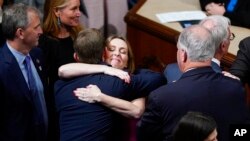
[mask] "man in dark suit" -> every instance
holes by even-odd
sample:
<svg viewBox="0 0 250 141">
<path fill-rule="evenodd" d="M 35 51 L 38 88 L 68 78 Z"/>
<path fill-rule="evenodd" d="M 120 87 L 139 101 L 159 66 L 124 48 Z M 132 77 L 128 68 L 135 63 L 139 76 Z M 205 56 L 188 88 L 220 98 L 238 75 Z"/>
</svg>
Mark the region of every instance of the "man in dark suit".
<svg viewBox="0 0 250 141">
<path fill-rule="evenodd" d="M 210 16 L 202 20 L 199 24 L 210 30 L 214 39 L 215 45 L 215 53 L 213 59 L 212 57 L 212 61 L 211 65 L 214 71 L 217 72 L 221 73 L 222 71 L 222 69 L 220 67 L 220 62 L 225 54 L 227 54 L 230 43 L 230 39 L 231 40 L 235 37 L 231 36 L 233 35 L 230 30 L 230 20 L 227 18 L 223 16 L 217 15 L 212 15 L 214 16 Z M 177 63 L 168 64 L 164 71 L 164 74 L 168 81 L 168 83 L 174 82 L 180 78 L 182 74 L 182 73 L 179 68 Z"/>
<path fill-rule="evenodd" d="M 69 80 L 60 80 L 56 82 L 55 87 L 55 94 L 56 106 L 59 113 L 60 135 L 61 141 L 70 141 L 74 140 L 81 141 L 116 141 L 117 135 L 114 130 L 115 127 L 113 122 L 117 120 L 116 116 L 119 115 L 108 108 L 100 104 L 96 103 L 89 103 L 81 101 L 75 96 L 73 95 L 73 91 L 81 87 L 85 87 L 91 84 L 97 85 L 101 89 L 102 93 L 115 97 L 128 100 L 144 96 L 164 83 L 165 83 L 164 77 L 159 73 L 148 71 L 147 73 L 135 75 L 131 76 L 131 82 L 128 84 L 122 80 L 116 77 L 103 74 L 97 74 L 87 75 L 73 79 Z M 85 63 L 94 64 L 100 63 L 102 59 L 103 49 L 104 51 L 103 41 L 101 33 L 95 29 L 86 29 L 79 33 L 74 45 L 75 52 L 74 56 L 77 61 Z"/>
<path fill-rule="evenodd" d="M 0 48 L 0 98 L 1 100 L 0 105 L 2 113 L 0 117 L 0 141 L 46 141 L 48 123 L 47 122 L 47 113 L 44 95 L 43 81 L 41 80 L 42 74 L 41 57 L 42 57 L 40 49 L 34 47 L 38 45 L 38 39 L 42 31 L 40 24 L 39 12 L 34 8 L 21 4 L 16 4 L 4 10 L 2 23 L 3 29 L 3 33 L 7 40 L 4 46 Z"/>
<path fill-rule="evenodd" d="M 240 41 L 239 46 L 239 50 L 238 50 L 236 58 L 232 65 L 230 69 L 230 73 L 231 73 L 236 76 L 239 77 L 242 83 L 250 85 L 250 37 L 246 37 L 246 38 Z"/>
<path fill-rule="evenodd" d="M 245 101 L 245 92 L 240 82 L 231 78 L 223 76 L 223 74 L 214 72 L 211 66 L 211 60 L 215 51 L 213 38 L 211 34 L 207 29 L 200 25 L 196 25 L 186 28 L 180 35 L 177 45 L 178 49 L 177 54 L 177 59 L 179 67 L 183 74 L 179 80 L 159 88 L 150 93 L 148 103 L 144 114 L 138 124 L 138 141 L 166 141 L 171 139 L 173 129 L 182 116 L 186 114 L 189 111 L 194 111 L 203 113 L 212 116 L 216 121 L 218 125 L 218 140 L 227 141 L 229 140 L 229 128 L 230 124 L 246 123 L 249 119 L 248 110 Z"/>
</svg>

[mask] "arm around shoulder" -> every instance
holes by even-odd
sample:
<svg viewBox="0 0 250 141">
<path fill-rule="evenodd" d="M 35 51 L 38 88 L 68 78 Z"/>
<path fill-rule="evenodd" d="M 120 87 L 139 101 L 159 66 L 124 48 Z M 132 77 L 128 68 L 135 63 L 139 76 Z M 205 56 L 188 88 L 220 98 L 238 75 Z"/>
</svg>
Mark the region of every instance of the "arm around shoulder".
<svg viewBox="0 0 250 141">
<path fill-rule="evenodd" d="M 129 82 L 130 81 L 130 77 L 129 77 L 128 73 L 122 70 L 110 67 L 105 65 L 95 64 L 76 63 L 70 63 L 68 64 L 60 66 L 58 72 L 59 77 L 64 78 L 70 78 L 78 76 L 90 74 L 101 73 L 107 74 L 112 76 L 116 76 L 125 81 L 125 82 Z"/>
</svg>

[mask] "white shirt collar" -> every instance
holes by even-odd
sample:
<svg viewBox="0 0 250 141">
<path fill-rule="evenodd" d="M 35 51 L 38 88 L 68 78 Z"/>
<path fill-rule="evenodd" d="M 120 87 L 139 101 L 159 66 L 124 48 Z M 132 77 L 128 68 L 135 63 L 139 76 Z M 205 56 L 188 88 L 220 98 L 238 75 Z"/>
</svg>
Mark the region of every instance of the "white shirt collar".
<svg viewBox="0 0 250 141">
<path fill-rule="evenodd" d="M 218 59 L 214 58 L 212 58 L 212 61 L 220 66 L 220 61 Z"/>
</svg>

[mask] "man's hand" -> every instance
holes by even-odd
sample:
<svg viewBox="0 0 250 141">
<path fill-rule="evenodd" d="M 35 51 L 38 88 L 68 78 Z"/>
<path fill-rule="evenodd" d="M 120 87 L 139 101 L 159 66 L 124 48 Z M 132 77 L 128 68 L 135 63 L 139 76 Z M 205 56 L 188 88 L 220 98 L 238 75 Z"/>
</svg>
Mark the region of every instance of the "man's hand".
<svg viewBox="0 0 250 141">
<path fill-rule="evenodd" d="M 224 74 L 224 76 L 231 77 L 232 78 L 240 81 L 240 78 L 234 75 L 229 72 L 225 71 L 222 71 L 222 74 Z"/>
</svg>

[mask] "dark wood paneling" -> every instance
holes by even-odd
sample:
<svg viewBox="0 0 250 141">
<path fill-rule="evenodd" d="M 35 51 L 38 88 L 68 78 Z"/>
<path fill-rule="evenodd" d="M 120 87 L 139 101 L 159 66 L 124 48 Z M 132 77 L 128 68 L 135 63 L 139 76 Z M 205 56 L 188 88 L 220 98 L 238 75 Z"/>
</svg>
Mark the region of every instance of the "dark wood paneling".
<svg viewBox="0 0 250 141">
<path fill-rule="evenodd" d="M 179 33 L 179 32 L 173 29 L 167 27 L 161 24 L 155 22 L 151 20 L 136 14 L 139 8 L 144 4 L 146 0 L 140 0 L 127 14 L 125 17 L 125 21 L 127 24 L 127 37 L 133 49 L 135 55 L 136 65 L 141 66 L 152 68 L 156 70 L 162 70 L 165 65 L 172 62 L 176 62 L 176 50 L 177 52 L 176 43 Z M 225 71 L 229 69 L 236 56 L 229 53 L 222 59 L 222 66 Z"/>
<path fill-rule="evenodd" d="M 137 66 L 142 67 L 150 68 L 154 70 L 161 71 L 165 68 L 166 64 L 174 62 L 176 62 L 176 50 L 177 52 L 176 44 L 176 40 L 179 34 L 180 33 L 176 31 L 167 27 L 154 22 L 141 16 L 136 14 L 136 12 L 141 6 L 145 1 L 146 0 L 142 0 L 138 2 L 138 3 L 133 9 L 129 11 L 125 18 L 125 20 L 127 24 L 127 37 L 133 49 L 135 56 L 135 61 Z"/>
</svg>

